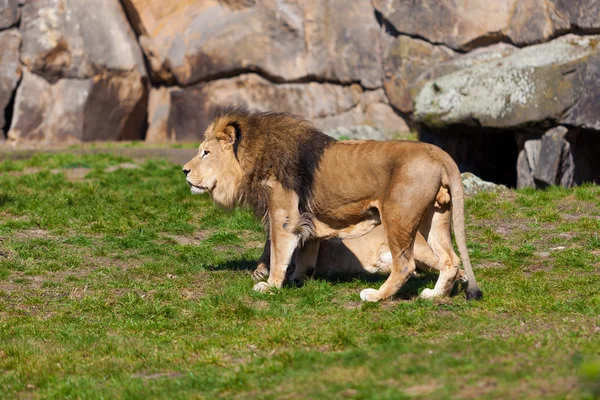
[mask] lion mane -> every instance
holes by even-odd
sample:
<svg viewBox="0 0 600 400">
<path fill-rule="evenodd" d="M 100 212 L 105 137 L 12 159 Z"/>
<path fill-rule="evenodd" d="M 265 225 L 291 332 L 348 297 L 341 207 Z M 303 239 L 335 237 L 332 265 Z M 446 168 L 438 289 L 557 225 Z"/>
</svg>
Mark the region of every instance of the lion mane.
<svg viewBox="0 0 600 400">
<path fill-rule="evenodd" d="M 267 221 L 267 188 L 264 183 L 270 179 L 276 179 L 286 190 L 290 190 L 298 194 L 300 213 L 309 212 L 315 172 L 318 168 L 320 158 L 327 147 L 336 140 L 317 129 L 312 123 L 292 114 L 284 113 L 253 111 L 240 107 L 218 107 L 214 114 L 213 126 L 234 126 L 236 137 L 234 148 L 234 155 L 241 165 L 243 174 L 236 195 L 239 203 L 250 207 L 257 216 Z"/>
</svg>

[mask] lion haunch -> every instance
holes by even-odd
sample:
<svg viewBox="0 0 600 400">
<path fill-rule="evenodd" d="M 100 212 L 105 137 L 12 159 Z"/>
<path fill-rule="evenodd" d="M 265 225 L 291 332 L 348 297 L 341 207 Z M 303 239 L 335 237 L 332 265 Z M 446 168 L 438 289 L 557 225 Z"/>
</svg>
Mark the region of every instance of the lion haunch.
<svg viewBox="0 0 600 400">
<path fill-rule="evenodd" d="M 290 280 L 302 280 L 310 270 L 315 268 L 321 241 L 338 238 L 358 241 L 379 226 L 383 226 L 384 241 L 391 255 L 388 278 L 379 289 L 365 289 L 359 294 L 363 301 L 379 301 L 393 296 L 415 270 L 415 258 L 427 258 L 431 267 L 439 270 L 440 275 L 434 289 L 424 289 L 421 297 L 448 296 L 459 273 L 459 266 L 462 261 L 468 283 L 467 298 L 482 298 L 471 267 L 465 241 L 463 188 L 458 168 L 449 155 L 436 146 L 416 142 L 336 141 L 321 132 L 310 123 L 296 116 L 283 113 L 258 112 L 235 108 L 226 108 L 219 110 L 205 133 L 205 141 L 201 144 L 198 155 L 184 166 L 186 178 L 194 194 L 208 192 L 217 203 L 229 208 L 239 204 L 250 206 L 268 225 L 269 241 L 262 259 L 269 261 L 269 280 L 257 284 L 254 289 L 261 292 L 283 285 L 288 267 L 294 258 L 295 268 Z M 452 247 L 451 234 L 452 224 L 461 259 L 457 257 Z"/>
</svg>

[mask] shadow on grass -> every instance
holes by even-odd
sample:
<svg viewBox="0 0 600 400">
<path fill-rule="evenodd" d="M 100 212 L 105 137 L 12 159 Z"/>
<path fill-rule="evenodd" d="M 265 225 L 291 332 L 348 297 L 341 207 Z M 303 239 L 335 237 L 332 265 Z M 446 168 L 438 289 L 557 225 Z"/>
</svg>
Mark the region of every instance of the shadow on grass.
<svg viewBox="0 0 600 400">
<path fill-rule="evenodd" d="M 412 300 L 419 296 L 419 291 L 426 287 L 432 287 L 438 278 L 438 274 L 434 272 L 421 272 L 416 276 L 411 277 L 394 297 L 397 300 Z M 371 285 L 377 288 L 387 279 L 388 275 L 350 272 L 347 274 L 338 274 L 331 276 L 319 276 L 314 279 L 336 284 L 352 282 L 359 280 L 366 285 Z M 257 266 L 259 260 L 240 258 L 205 268 L 210 271 L 253 271 Z M 465 290 L 460 282 L 455 284 L 450 296 L 453 297 Z M 294 269 L 293 263 L 288 269 L 286 275 L 289 278 Z M 291 283 L 286 279 L 286 287 L 296 286 Z"/>
<path fill-rule="evenodd" d="M 206 269 L 209 271 L 228 271 L 226 270 L 235 271 L 253 271 L 257 267 L 258 261 L 255 259 L 249 259 L 241 258 L 227 261 L 219 264 L 207 266 Z"/>
</svg>

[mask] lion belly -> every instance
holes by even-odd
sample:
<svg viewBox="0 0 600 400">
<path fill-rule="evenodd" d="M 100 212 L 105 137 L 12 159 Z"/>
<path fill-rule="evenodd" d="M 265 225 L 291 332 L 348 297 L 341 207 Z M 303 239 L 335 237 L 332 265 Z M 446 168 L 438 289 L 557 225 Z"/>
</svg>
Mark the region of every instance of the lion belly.
<svg viewBox="0 0 600 400">
<path fill-rule="evenodd" d="M 381 223 L 380 215 L 376 204 L 371 202 L 366 205 L 359 207 L 358 211 L 353 211 L 336 209 L 330 210 L 324 214 L 316 216 L 313 222 L 314 226 L 314 232 L 317 237 L 329 239 L 332 238 L 349 239 L 358 238 L 363 236 L 370 232 Z"/>
</svg>

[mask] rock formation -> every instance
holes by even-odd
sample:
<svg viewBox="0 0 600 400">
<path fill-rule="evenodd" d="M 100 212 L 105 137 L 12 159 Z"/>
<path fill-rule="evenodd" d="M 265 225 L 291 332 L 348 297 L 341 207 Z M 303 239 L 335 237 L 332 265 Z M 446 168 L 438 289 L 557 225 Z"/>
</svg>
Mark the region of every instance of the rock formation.
<svg viewBox="0 0 600 400">
<path fill-rule="evenodd" d="M 144 139 L 150 142 L 200 141 L 213 109 L 220 104 L 234 104 L 252 108 L 297 113 L 326 131 L 369 125 L 388 138 L 401 131 L 418 130 L 421 139 L 433 142 L 448 150 L 464 169 L 472 169 L 483 178 L 516 185 L 516 157 L 553 126 L 564 125 L 573 133 L 566 136 L 576 164 L 572 183 L 600 179 L 587 154 L 599 137 L 600 61 L 600 0 L 458 0 L 454 2 L 390 0 L 355 1 L 337 0 L 171 0 L 0 0 L 0 129 L 0 143 L 76 143 L 82 141 Z"/>
</svg>

